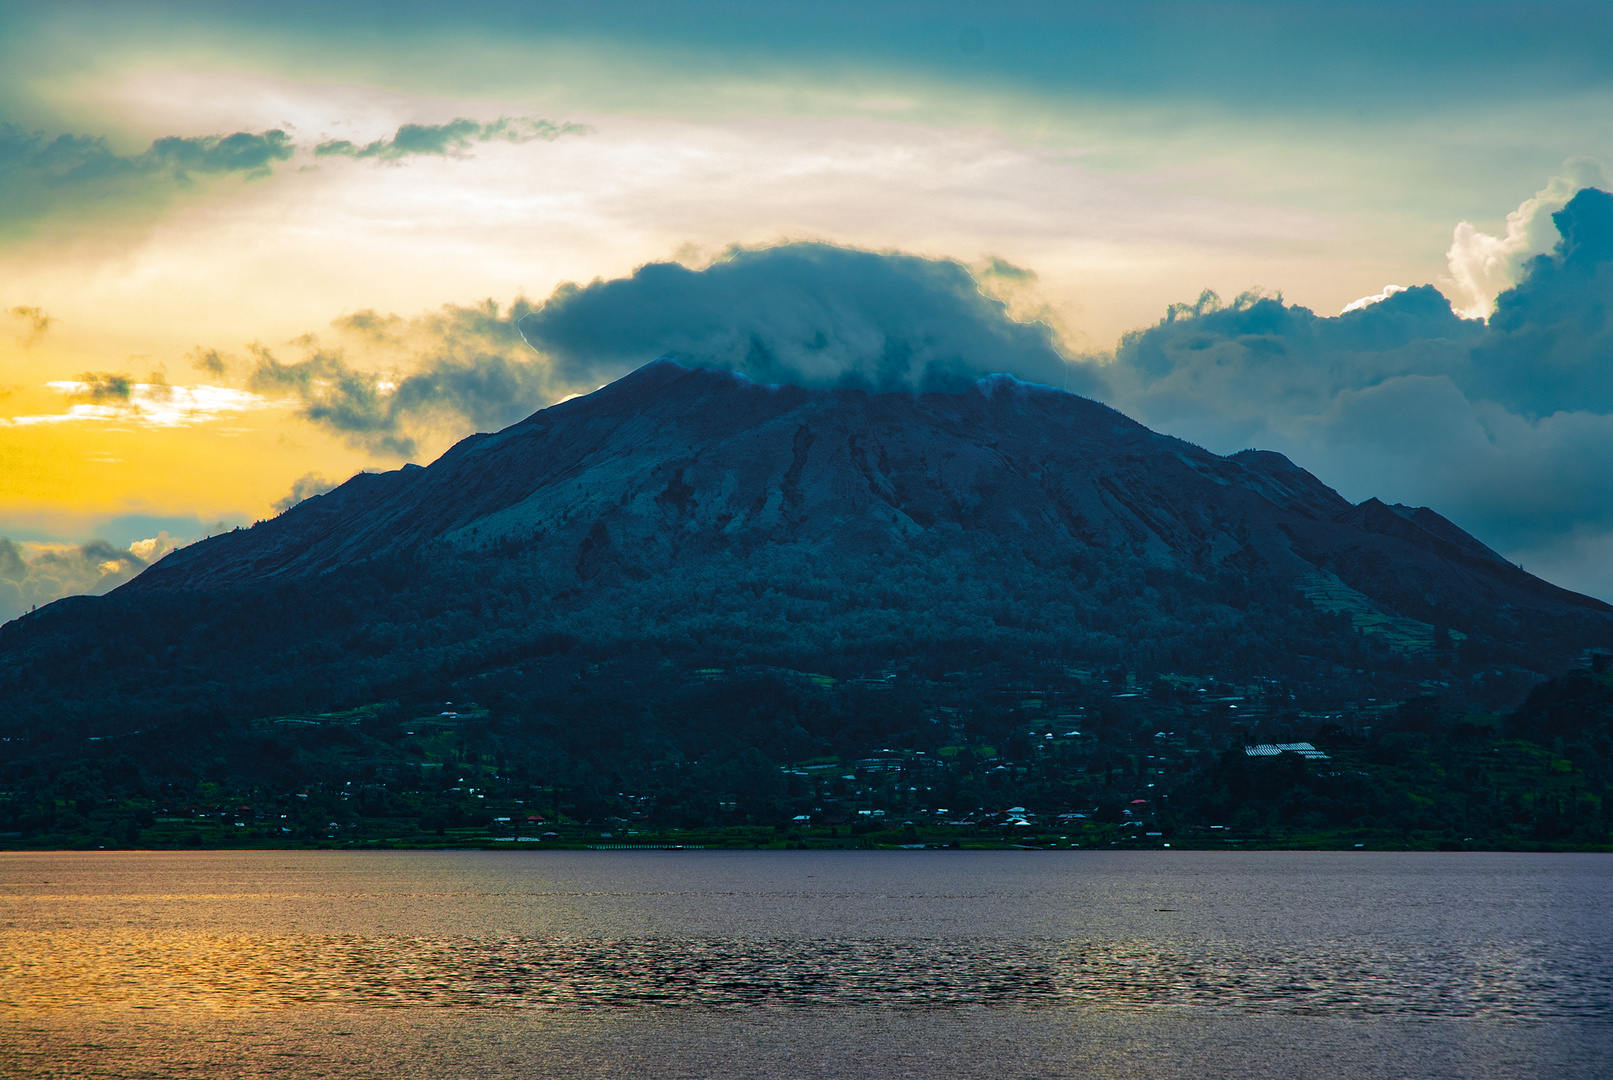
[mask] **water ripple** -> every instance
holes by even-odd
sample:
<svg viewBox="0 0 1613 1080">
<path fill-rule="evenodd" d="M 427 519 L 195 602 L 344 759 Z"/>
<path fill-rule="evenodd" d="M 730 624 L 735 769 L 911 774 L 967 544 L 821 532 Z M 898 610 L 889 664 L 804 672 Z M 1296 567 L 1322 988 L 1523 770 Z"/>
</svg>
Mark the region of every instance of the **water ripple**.
<svg viewBox="0 0 1613 1080">
<path fill-rule="evenodd" d="M 134 1007 L 222 1010 L 330 1003 L 362 1007 L 428 1006 L 515 1009 L 876 1007 L 926 1009 L 966 1006 L 1155 1008 L 1184 1006 L 1258 1013 L 1334 1016 L 1395 1015 L 1411 1018 L 1569 1019 L 1602 1023 L 1613 1021 L 1613 978 L 1602 957 L 1523 944 L 1415 949 L 1346 941 L 1303 944 L 1096 942 L 914 939 L 832 940 L 439 938 L 398 936 L 148 933 L 127 935 L 12 930 L 0 932 L 0 1001 L 21 1009 Z"/>
</svg>

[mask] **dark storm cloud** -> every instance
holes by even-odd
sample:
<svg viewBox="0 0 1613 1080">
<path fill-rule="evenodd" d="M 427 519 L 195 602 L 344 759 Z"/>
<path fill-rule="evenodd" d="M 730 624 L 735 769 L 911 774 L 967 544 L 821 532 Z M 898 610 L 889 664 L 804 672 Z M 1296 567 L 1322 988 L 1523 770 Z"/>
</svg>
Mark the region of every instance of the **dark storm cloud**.
<svg viewBox="0 0 1613 1080">
<path fill-rule="evenodd" d="M 331 140 L 315 147 L 316 156 L 339 156 L 393 160 L 416 155 L 444 156 L 469 149 L 475 144 L 496 141 L 522 143 L 538 140 L 552 140 L 566 134 L 583 134 L 588 130 L 585 125 L 570 123 L 557 124 L 538 118 L 504 118 L 484 124 L 465 118 L 459 118 L 442 125 L 405 124 L 400 127 L 391 139 L 377 140 L 361 145 L 345 140 Z"/>
<path fill-rule="evenodd" d="M 49 135 L 0 121 L 0 235 L 24 233 L 41 218 L 70 213 L 76 215 L 164 198 L 164 194 L 192 184 L 195 177 L 237 174 L 251 180 L 269 176 L 275 164 L 290 159 L 295 148 L 284 131 L 244 132 L 217 136 L 160 138 L 139 154 L 120 155 L 105 138 L 74 134 Z"/>
<path fill-rule="evenodd" d="M 1193 305 L 1174 305 L 1158 325 L 1125 337 L 1110 368 L 1106 400 L 1147 423 L 1225 453 L 1252 446 L 1281 450 L 1355 500 L 1369 495 L 1435 507 L 1501 550 L 1569 566 L 1565 545 L 1613 548 L 1613 370 L 1613 196 L 1586 188 L 1553 217 L 1562 237 L 1555 250 L 1528 263 L 1517 286 L 1501 295 L 1490 323 L 1459 319 L 1433 287 L 1413 288 L 1331 319 L 1274 298 L 1246 296 L 1224 305 L 1210 293 Z M 1569 584 L 1613 594 L 1613 570 Z"/>
<path fill-rule="evenodd" d="M 674 263 L 650 263 L 625 278 L 562 287 L 518 325 L 526 340 L 565 376 L 577 382 L 610 378 L 663 354 L 690 365 L 734 369 L 764 383 L 861 387 L 879 391 L 960 389 L 988 373 L 1007 372 L 1026 380 L 1083 390 L 1092 385 L 1085 370 L 1068 368 L 1047 325 L 1013 321 L 1002 303 L 983 294 L 976 279 L 958 262 L 856 250 L 819 243 L 796 243 L 766 248 L 735 250 L 703 271 Z"/>
</svg>

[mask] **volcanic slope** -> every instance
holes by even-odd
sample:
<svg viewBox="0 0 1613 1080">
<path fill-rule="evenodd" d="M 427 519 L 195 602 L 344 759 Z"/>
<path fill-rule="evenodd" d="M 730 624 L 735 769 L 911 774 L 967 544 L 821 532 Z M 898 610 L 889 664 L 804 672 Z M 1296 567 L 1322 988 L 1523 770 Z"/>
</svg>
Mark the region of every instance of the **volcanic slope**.
<svg viewBox="0 0 1613 1080">
<path fill-rule="evenodd" d="M 928 536 L 947 542 L 982 533 L 1052 568 L 1095 552 L 1200 575 L 1229 570 L 1301 589 L 1357 595 L 1386 613 L 1477 630 L 1510 614 L 1609 614 L 1613 608 L 1527 574 L 1430 509 L 1350 502 L 1278 453 L 1248 450 L 1225 458 L 1151 430 L 1092 400 L 999 375 L 962 394 L 889 394 L 760 386 L 742 376 L 658 360 L 593 394 L 548 408 L 499 433 L 468 437 L 429 467 L 362 475 L 271 520 L 176 551 L 125 586 L 122 593 L 216 589 L 321 573 L 424 544 L 442 555 L 540 547 L 548 561 L 572 570 L 576 587 L 600 576 L 637 579 L 722 551 L 748 553 L 765 546 L 793 546 L 806 557 L 904 553 Z"/>
<path fill-rule="evenodd" d="M 962 393 L 890 394 L 764 386 L 726 371 L 690 369 L 662 359 L 586 396 L 552 406 L 503 431 L 466 438 L 428 467 L 361 475 L 270 520 L 174 552 L 108 597 L 63 601 L 6 627 L 0 649 L 17 667 L 13 693 L 46 686 L 91 650 L 149 693 L 156 672 L 172 702 L 191 702 L 183 687 L 204 683 L 222 711 L 259 676 L 264 695 L 372 701 L 420 672 L 474 673 L 575 647 L 598 657 L 648 650 L 661 656 L 850 673 L 911 664 L 939 672 L 997 662 L 1127 665 L 1149 671 L 1266 673 L 1291 678 L 1396 669 L 1401 680 L 1468 677 L 1483 667 L 1552 673 L 1583 649 L 1613 642 L 1613 607 L 1531 577 L 1430 509 L 1349 502 L 1279 454 L 1249 450 L 1226 458 L 1146 428 L 1104 405 L 1052 388 L 991 376 Z"/>
</svg>

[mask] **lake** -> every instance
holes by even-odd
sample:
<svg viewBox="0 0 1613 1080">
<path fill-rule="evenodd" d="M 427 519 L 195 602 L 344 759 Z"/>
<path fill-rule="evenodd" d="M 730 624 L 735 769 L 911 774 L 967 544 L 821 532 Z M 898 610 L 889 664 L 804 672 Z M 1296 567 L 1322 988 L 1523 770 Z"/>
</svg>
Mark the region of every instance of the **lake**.
<svg viewBox="0 0 1613 1080">
<path fill-rule="evenodd" d="M 1200 852 L 519 852 L 102 852 L 0 853 L 0 1075 L 15 1077 L 780 1077 L 1194 1077 L 1586 1077 L 1613 1077 L 1613 856 L 1448 853 Z"/>
</svg>

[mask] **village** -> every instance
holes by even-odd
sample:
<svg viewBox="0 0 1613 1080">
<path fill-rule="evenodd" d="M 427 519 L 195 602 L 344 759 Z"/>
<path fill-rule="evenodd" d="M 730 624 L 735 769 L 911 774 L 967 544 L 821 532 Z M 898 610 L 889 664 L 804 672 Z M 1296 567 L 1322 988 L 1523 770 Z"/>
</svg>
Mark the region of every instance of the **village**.
<svg viewBox="0 0 1613 1080">
<path fill-rule="evenodd" d="M 1519 821 L 1551 792 L 1590 789 L 1571 762 L 1531 742 L 1503 738 L 1496 719 L 1469 714 L 1470 742 L 1436 747 L 1423 735 L 1406 736 L 1408 704 L 1350 701 L 1333 710 L 1300 710 L 1295 695 L 1272 679 L 1229 680 L 1072 669 L 1054 686 L 1007 680 L 984 690 L 977 685 L 939 705 L 962 673 L 946 673 L 919 693 L 895 671 L 842 683 L 822 674 L 787 673 L 811 693 L 839 695 L 863 716 L 887 706 L 923 704 L 908 724 L 885 724 L 885 745 L 778 761 L 755 751 L 723 757 L 623 754 L 595 769 L 538 758 L 526 725 L 480 703 L 444 702 L 435 712 L 371 705 L 339 713 L 274 716 L 244 725 L 265 765 L 301 781 L 277 787 L 268 777 L 164 782 L 155 790 L 110 792 L 84 768 L 45 792 L 0 792 L 0 845 L 203 847 L 209 846 L 623 848 L 1039 848 L 1323 846 L 1346 849 L 1457 846 L 1473 842 L 1475 828 L 1405 811 L 1425 772 L 1457 752 L 1484 762 L 1490 788 L 1517 787 Z M 693 691 L 720 694 L 755 674 L 702 667 L 687 677 Z M 101 747 L 103 754 L 139 753 L 140 732 Z M 1514 834 L 1517 843 L 1563 840 L 1537 825 Z"/>
</svg>

